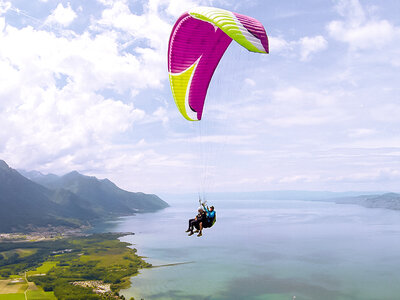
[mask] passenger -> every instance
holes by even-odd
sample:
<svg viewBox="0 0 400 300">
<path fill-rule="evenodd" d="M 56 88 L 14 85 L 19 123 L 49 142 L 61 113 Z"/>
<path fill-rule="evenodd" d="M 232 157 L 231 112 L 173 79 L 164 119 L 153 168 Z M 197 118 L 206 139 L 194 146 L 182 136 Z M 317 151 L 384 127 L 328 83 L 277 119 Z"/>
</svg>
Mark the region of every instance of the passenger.
<svg viewBox="0 0 400 300">
<path fill-rule="evenodd" d="M 209 208 L 202 204 L 203 207 L 205 211 L 205 218 L 203 217 L 201 222 L 199 222 L 199 232 L 197 236 L 199 237 L 202 236 L 202 229 L 205 228 L 209 228 L 213 226 L 216 221 L 216 213 L 214 209 L 214 205 Z"/>
<path fill-rule="evenodd" d="M 206 218 L 206 214 L 202 207 L 199 207 L 197 216 L 193 219 L 189 219 L 189 225 L 187 230 L 185 231 L 190 233 L 188 235 L 190 236 L 194 234 L 193 229 L 196 228 L 196 232 L 200 232 L 198 231 L 201 230 L 200 223 L 202 223 Z"/>
</svg>

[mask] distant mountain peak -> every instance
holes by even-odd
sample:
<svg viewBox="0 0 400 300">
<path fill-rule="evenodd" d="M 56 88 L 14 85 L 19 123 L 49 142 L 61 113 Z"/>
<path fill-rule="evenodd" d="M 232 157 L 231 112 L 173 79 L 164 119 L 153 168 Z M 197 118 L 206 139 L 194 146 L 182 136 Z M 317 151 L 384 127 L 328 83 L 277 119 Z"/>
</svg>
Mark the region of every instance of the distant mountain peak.
<svg viewBox="0 0 400 300">
<path fill-rule="evenodd" d="M 79 178 L 84 177 L 86 176 L 82 174 L 75 170 L 73 171 L 72 171 L 62 176 L 62 177 L 67 178 Z"/>
<path fill-rule="evenodd" d="M 44 174 L 39 171 L 28 171 L 20 169 L 17 169 L 18 172 L 29 179 L 31 179 L 37 177 L 41 177 L 45 176 Z"/>
<path fill-rule="evenodd" d="M 81 175 L 78 171 L 74 170 L 75 171 L 72 171 L 66 174 L 67 175 Z"/>
<path fill-rule="evenodd" d="M 10 168 L 7 163 L 3 160 L 0 160 L 0 169 L 3 169 L 8 170 Z"/>
<path fill-rule="evenodd" d="M 7 231 L 23 230 L 30 224 L 37 226 L 53 225 L 58 226 L 76 227 L 89 221 L 115 216 L 128 215 L 140 212 L 155 211 L 169 206 L 167 203 L 155 195 L 124 191 L 107 179 L 100 180 L 93 176 L 88 176 L 81 174 L 77 171 L 73 171 L 63 176 L 52 174 L 43 174 L 37 171 L 28 171 L 20 170 L 20 172 L 9 167 L 6 162 L 0 159 L 0 232 Z"/>
<path fill-rule="evenodd" d="M 80 180 L 96 182 L 100 181 L 94 176 L 92 176 L 84 175 L 75 170 L 62 176 L 62 178 L 69 180 Z"/>
<path fill-rule="evenodd" d="M 107 178 L 103 179 L 102 179 L 99 181 L 106 183 L 108 183 L 115 184 Z"/>
</svg>

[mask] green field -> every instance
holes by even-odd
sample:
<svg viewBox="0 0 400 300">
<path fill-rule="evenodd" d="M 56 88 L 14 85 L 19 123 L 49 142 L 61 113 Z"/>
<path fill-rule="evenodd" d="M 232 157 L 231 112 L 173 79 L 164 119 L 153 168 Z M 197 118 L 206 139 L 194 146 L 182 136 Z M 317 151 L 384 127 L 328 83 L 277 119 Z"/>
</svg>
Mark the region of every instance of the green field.
<svg viewBox="0 0 400 300">
<path fill-rule="evenodd" d="M 16 294 L 0 294 L 0 300 L 25 300 L 25 298 L 24 293 L 20 293 Z"/>
<path fill-rule="evenodd" d="M 35 254 L 37 251 L 37 249 L 14 249 L 12 250 L 0 252 L 0 256 L 1 255 L 6 259 L 10 258 L 12 255 L 16 254 L 20 257 L 22 258 Z"/>
<path fill-rule="evenodd" d="M 12 283 L 13 280 L 0 280 L 0 296 L 3 294 L 7 294 L 22 293 L 26 290 L 27 286 L 26 282 L 25 281 L 20 283 Z"/>
<path fill-rule="evenodd" d="M 34 282 L 29 282 L 28 284 L 24 281 L 20 283 L 12 283 L 13 280 L 0 280 L 0 300 L 4 300 L 9 299 L 11 300 L 16 299 L 25 299 L 24 293 L 27 288 L 27 300 L 56 300 L 57 298 L 55 297 L 53 292 L 45 292 L 41 289 L 36 286 Z"/>
<path fill-rule="evenodd" d="M 27 257 L 32 255 L 36 253 L 37 251 L 37 249 L 16 249 L 17 252 L 21 258 Z"/>
<path fill-rule="evenodd" d="M 58 299 L 54 296 L 54 292 L 46 292 L 39 290 L 35 291 L 29 291 L 27 292 L 27 296 L 28 300 L 54 300 Z M 0 299 L 1 300 L 1 297 Z"/>
<path fill-rule="evenodd" d="M 126 247 L 130 244 L 119 241 L 120 234 L 97 234 L 89 236 L 59 239 L 51 241 L 8 243 L 0 243 L 0 252 L 4 254 L 0 260 L 0 275 L 8 280 L 0 280 L 0 293 L 3 294 L 0 299 L 25 299 L 23 292 L 27 290 L 27 300 L 51 299 L 115 299 L 119 299 L 116 293 L 121 289 L 129 286 L 131 277 L 138 273 L 139 268 L 152 267 L 136 254 L 136 250 Z M 103 296 L 96 295 L 91 288 L 87 288 L 71 285 L 75 281 L 99 281 L 110 285 L 112 291 Z M 25 281 L 13 284 L 9 284 L 22 276 Z M 25 271 L 28 282 L 27 285 L 24 275 Z"/>
<path fill-rule="evenodd" d="M 48 274 L 46 273 L 52 269 L 52 268 L 56 266 L 58 262 L 54 261 L 46 261 L 40 266 L 34 270 L 33 271 L 29 271 L 27 272 L 27 276 L 30 276 L 40 274 Z"/>
</svg>

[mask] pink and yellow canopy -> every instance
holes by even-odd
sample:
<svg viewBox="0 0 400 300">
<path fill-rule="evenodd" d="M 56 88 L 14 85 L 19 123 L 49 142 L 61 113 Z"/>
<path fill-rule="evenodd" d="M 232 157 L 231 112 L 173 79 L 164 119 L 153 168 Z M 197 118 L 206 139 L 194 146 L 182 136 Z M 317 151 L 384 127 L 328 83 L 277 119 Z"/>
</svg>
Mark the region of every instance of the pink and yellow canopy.
<svg viewBox="0 0 400 300">
<path fill-rule="evenodd" d="M 260 22 L 253 18 L 221 9 L 208 7 L 197 7 L 182 15 L 175 23 L 169 40 L 168 61 L 169 78 L 173 96 L 178 109 L 187 120 L 194 121 L 201 120 L 206 94 L 210 81 L 219 62 L 232 40 L 234 40 L 249 51 L 261 53 L 268 53 L 268 39 L 264 27 Z"/>
</svg>

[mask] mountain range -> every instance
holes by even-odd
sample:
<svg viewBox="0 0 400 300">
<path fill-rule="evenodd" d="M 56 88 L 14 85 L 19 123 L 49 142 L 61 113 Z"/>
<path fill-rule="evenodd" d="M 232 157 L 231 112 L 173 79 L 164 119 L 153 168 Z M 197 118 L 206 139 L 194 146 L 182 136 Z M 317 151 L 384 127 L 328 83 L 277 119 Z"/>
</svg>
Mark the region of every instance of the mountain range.
<svg viewBox="0 0 400 300">
<path fill-rule="evenodd" d="M 395 210 L 400 210 L 400 194 L 396 193 L 383 193 L 385 194 L 366 195 L 362 195 L 355 197 L 345 197 L 333 199 L 328 200 L 340 204 L 355 204 L 363 206 L 369 208 L 381 208 Z"/>
<path fill-rule="evenodd" d="M 168 207 L 167 203 L 155 195 L 151 194 L 129 192 L 121 189 L 108 179 L 99 180 L 95 177 L 83 175 L 75 171 L 62 176 L 51 174 L 45 175 L 36 171 L 18 171 L 9 167 L 5 161 L 0 160 L 0 232 L 27 231 L 40 227 L 53 226 L 78 227 L 82 225 L 89 224 L 93 221 L 117 216 L 130 215 L 137 213 L 154 211 Z"/>
</svg>

